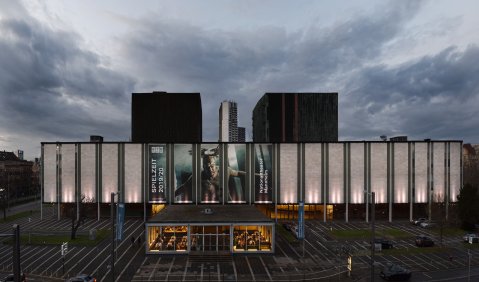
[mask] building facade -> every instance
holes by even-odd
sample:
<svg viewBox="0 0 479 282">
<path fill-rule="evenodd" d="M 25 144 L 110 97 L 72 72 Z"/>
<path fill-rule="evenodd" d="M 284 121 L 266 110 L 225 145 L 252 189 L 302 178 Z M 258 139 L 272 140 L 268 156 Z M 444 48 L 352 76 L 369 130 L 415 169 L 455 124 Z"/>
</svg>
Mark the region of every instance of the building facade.
<svg viewBox="0 0 479 282">
<path fill-rule="evenodd" d="M 140 142 L 144 143 L 153 142 L 185 142 L 189 143 L 202 142 L 202 110 L 200 93 L 178 93 L 155 92 L 151 93 L 132 93 L 132 119 L 131 123 L 132 129 L 131 138 L 132 142 Z"/>
<path fill-rule="evenodd" d="M 38 175 L 38 163 L 29 161 L 23 160 L 18 157 L 12 152 L 0 152 L 0 188 L 4 189 L 5 198 L 8 202 L 8 204 L 13 203 L 26 197 L 38 195 L 39 188 Z"/>
<path fill-rule="evenodd" d="M 376 192 L 376 218 L 390 221 L 430 215 L 431 200 L 438 196 L 444 200 L 448 206 L 456 201 L 462 182 L 462 141 L 363 142 L 309 143 L 160 143 L 156 144 L 132 143 L 42 143 L 42 199 L 44 203 L 57 203 L 60 217 L 60 204 L 76 204 L 83 194 L 99 207 L 97 217 L 109 215 L 108 205 L 111 192 L 119 192 L 121 200 L 133 209 L 140 209 L 145 218 L 153 214 L 158 207 L 171 204 L 188 205 L 254 205 L 263 211 L 268 217 L 292 219 L 297 217 L 297 208 L 299 201 L 305 204 L 306 218 L 318 218 L 324 220 L 366 220 L 368 216 L 367 204 L 369 200 L 365 192 Z"/>
<path fill-rule="evenodd" d="M 253 111 L 253 142 L 338 142 L 338 93 L 266 93 L 258 102 Z"/>
<path fill-rule="evenodd" d="M 237 110 L 237 103 L 232 101 L 223 101 L 220 106 L 219 111 L 219 142 L 238 142 L 238 133 Z"/>
</svg>

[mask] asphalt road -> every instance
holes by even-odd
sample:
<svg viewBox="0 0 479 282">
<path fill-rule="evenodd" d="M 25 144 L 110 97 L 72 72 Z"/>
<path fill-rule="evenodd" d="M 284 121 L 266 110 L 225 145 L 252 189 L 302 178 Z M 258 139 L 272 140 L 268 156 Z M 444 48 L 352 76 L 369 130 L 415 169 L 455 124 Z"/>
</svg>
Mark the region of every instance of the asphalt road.
<svg viewBox="0 0 479 282">
<path fill-rule="evenodd" d="M 353 240 L 343 241 L 332 238 L 330 232 L 331 228 L 348 230 L 369 228 L 366 222 L 340 222 L 326 223 L 316 220 L 306 220 L 306 239 L 300 243 L 290 243 L 277 233 L 274 255 L 237 255 L 215 258 L 207 262 L 206 258 L 183 255 L 145 255 L 144 224 L 141 219 L 127 218 L 124 228 L 126 239 L 116 245 L 115 281 L 299 281 L 369 281 L 369 243 L 364 240 Z M 413 271 L 412 281 L 467 281 L 468 258 L 465 244 L 461 242 L 460 236 L 450 236 L 444 239 L 444 243 L 448 246 L 446 251 L 427 253 L 420 252 L 408 254 L 408 250 L 418 250 L 414 243 L 414 236 L 425 233 L 437 240 L 437 235 L 404 222 L 377 222 L 378 235 L 385 228 L 394 227 L 409 233 L 410 237 L 394 240 L 395 248 L 402 252 L 391 254 L 385 252 L 376 254 L 375 261 L 384 264 L 390 262 L 399 264 Z M 46 244 L 34 245 L 24 244 L 21 248 L 21 261 L 23 270 L 27 273 L 28 281 L 63 281 L 67 278 L 82 273 L 92 274 L 100 281 L 111 281 L 110 259 L 111 239 L 105 239 L 93 247 L 83 246 L 70 246 L 69 252 L 65 258 L 65 273 L 59 246 Z M 20 223 L 22 233 L 49 232 L 55 233 L 69 232 L 71 221 L 67 219 L 57 220 L 51 208 L 46 208 L 43 221 L 39 219 L 39 213 L 33 213 L 30 221 L 27 217 L 19 219 L 14 222 L 0 223 L 0 233 L 10 232 L 13 223 Z M 11 245 L 0 243 L 0 273 L 11 273 Z M 88 219 L 78 232 L 87 232 L 92 229 L 108 229 L 110 225 L 108 217 L 100 220 Z M 471 281 L 479 281 L 479 247 L 471 250 L 472 258 Z M 353 275 L 349 278 L 346 273 L 347 252 L 353 253 Z M 15 212 L 26 211 L 40 204 L 37 202 L 16 207 Z M 132 236 L 136 238 L 141 237 L 141 242 L 133 244 L 129 240 Z M 375 280 L 380 281 L 378 266 Z M 452 255 L 454 259 L 448 259 Z"/>
<path fill-rule="evenodd" d="M 15 214 L 23 212 L 28 211 L 40 210 L 41 204 L 40 205 L 40 200 L 32 202 L 31 202 L 15 206 L 11 207 L 10 208 L 6 210 L 6 215 L 7 217 Z M 2 219 L 3 217 L 3 210 L 1 213 Z"/>
</svg>

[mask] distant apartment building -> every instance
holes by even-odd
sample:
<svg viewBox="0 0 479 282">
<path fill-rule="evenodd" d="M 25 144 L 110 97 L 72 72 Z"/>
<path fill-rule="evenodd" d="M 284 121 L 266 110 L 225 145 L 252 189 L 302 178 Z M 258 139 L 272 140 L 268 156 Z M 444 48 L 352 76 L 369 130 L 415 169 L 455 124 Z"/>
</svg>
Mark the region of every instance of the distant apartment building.
<svg viewBox="0 0 479 282">
<path fill-rule="evenodd" d="M 219 111 L 219 142 L 239 142 L 238 122 L 237 103 L 233 101 L 223 101 L 220 106 Z"/>
<path fill-rule="evenodd" d="M 334 142 L 338 141 L 338 93 L 266 93 L 258 102 L 253 111 L 253 142 Z"/>
<path fill-rule="evenodd" d="M 408 140 L 407 136 L 398 136 L 394 137 L 391 137 L 389 140 L 392 142 L 404 142 L 408 141 Z"/>
<path fill-rule="evenodd" d="M 151 93 L 132 93 L 132 134 L 131 138 L 132 142 L 142 142 L 146 143 L 165 142 L 171 143 L 176 142 L 186 142 L 195 143 L 202 142 L 202 110 L 200 93 L 178 93 L 155 92 Z"/>
<path fill-rule="evenodd" d="M 39 183 L 38 176 L 39 168 L 35 167 L 35 175 L 33 169 L 34 162 L 23 160 L 16 156 L 14 152 L 0 151 L 0 187 L 6 190 L 8 203 L 14 203 L 17 199 L 33 195 L 39 191 Z"/>
</svg>

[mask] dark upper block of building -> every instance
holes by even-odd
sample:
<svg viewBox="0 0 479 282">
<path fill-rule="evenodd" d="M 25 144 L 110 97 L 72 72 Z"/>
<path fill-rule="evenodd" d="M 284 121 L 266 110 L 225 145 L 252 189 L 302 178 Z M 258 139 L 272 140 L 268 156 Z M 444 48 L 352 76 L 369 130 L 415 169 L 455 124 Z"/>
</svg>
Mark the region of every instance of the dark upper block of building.
<svg viewBox="0 0 479 282">
<path fill-rule="evenodd" d="M 253 111 L 253 142 L 334 142 L 338 141 L 338 93 L 266 93 L 258 102 Z"/>
<path fill-rule="evenodd" d="M 181 142 L 194 143 L 202 142 L 202 113 L 200 93 L 178 93 L 155 92 L 151 93 L 132 93 L 132 142 L 154 143 L 155 142 L 173 142 L 177 143 Z"/>
</svg>

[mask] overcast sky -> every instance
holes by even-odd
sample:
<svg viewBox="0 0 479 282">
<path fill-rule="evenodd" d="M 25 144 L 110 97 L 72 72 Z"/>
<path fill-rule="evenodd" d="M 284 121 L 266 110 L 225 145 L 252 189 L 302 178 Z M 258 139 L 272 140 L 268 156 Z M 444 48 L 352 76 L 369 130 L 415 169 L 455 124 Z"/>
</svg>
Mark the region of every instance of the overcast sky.
<svg viewBox="0 0 479 282">
<path fill-rule="evenodd" d="M 27 159 L 40 156 L 40 142 L 69 141 L 88 141 L 90 135 L 103 135 L 106 141 L 128 141 L 131 133 L 131 92 L 201 92 L 203 112 L 203 141 L 218 140 L 218 110 L 221 100 L 234 100 L 239 104 L 239 125 L 247 128 L 247 137 L 251 139 L 251 112 L 259 98 L 266 92 L 339 92 L 339 140 L 379 140 L 380 135 L 394 136 L 405 135 L 414 140 L 427 138 L 463 140 L 467 143 L 479 143 L 479 4 L 475 1 L 297 1 L 156 1 L 18 1 L 0 0 L 0 149 L 9 151 L 24 150 Z"/>
</svg>

